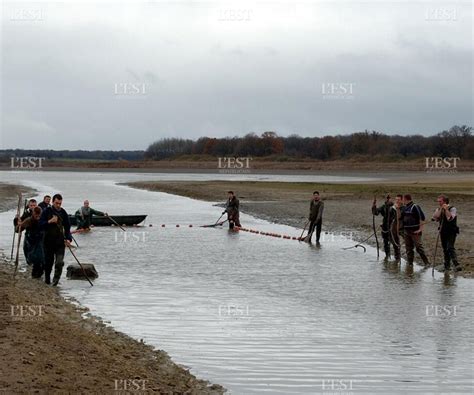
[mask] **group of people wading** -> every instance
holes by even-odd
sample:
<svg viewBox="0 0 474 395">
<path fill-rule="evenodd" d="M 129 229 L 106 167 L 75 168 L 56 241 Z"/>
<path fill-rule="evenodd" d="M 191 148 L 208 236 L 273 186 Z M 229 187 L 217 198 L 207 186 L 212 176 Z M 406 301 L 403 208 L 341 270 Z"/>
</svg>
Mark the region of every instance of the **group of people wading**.
<svg viewBox="0 0 474 395">
<path fill-rule="evenodd" d="M 32 278 L 40 279 L 44 274 L 44 280 L 46 284 L 58 285 L 63 269 L 65 251 L 66 247 L 71 248 L 72 237 L 69 216 L 62 206 L 63 199 L 60 194 L 55 194 L 52 198 L 48 195 L 44 196 L 43 200 L 39 205 L 35 199 L 30 199 L 22 215 L 17 214 L 13 221 L 15 231 L 19 233 L 25 230 L 25 237 L 23 245 L 23 249 L 27 264 L 32 267 Z M 86 229 L 90 227 L 92 215 L 104 215 L 104 213 L 91 209 L 87 200 L 81 208 L 75 214 L 77 221 L 78 229 Z M 54 266 L 54 273 L 51 283 L 51 276 Z"/>
<path fill-rule="evenodd" d="M 401 261 L 401 239 L 404 241 L 408 265 L 413 265 L 416 249 L 424 265 L 431 265 L 425 251 L 422 240 L 422 236 L 426 218 L 422 209 L 418 204 L 414 203 L 410 194 L 397 194 L 394 201 L 391 196 L 387 195 L 383 204 L 378 207 L 375 197 L 372 206 L 372 214 L 376 216 L 381 215 L 383 219 L 381 227 L 384 250 L 386 260 L 390 259 L 391 253 L 391 246 L 393 246 L 395 261 Z M 438 230 L 444 255 L 444 265 L 437 269 L 441 271 L 450 271 L 452 263 L 454 272 L 463 270 L 458 262 L 455 247 L 455 241 L 460 229 L 457 225 L 457 209 L 449 203 L 449 198 L 441 194 L 437 199 L 439 207 L 435 211 L 431 220 L 438 222 Z"/>
<path fill-rule="evenodd" d="M 54 266 L 53 287 L 58 284 L 63 270 L 65 247 L 71 248 L 72 237 L 69 216 L 62 207 L 63 197 L 56 193 L 52 198 L 47 194 L 39 205 L 35 199 L 30 199 L 21 217 L 17 214 L 13 220 L 16 232 L 26 231 L 23 249 L 28 265 L 32 266 L 32 278 L 40 278 L 44 276 L 45 284 L 51 284 L 51 274 Z M 401 240 L 404 241 L 408 265 L 413 265 L 415 249 L 425 265 L 430 265 L 422 240 L 423 228 L 426 220 L 424 212 L 419 205 L 414 203 L 410 194 L 398 194 L 393 201 L 391 196 L 387 195 L 383 204 L 378 207 L 375 197 L 372 206 L 372 215 L 383 217 L 381 229 L 386 261 L 390 259 L 392 246 L 396 262 L 401 260 Z M 459 231 L 456 208 L 449 203 L 449 198 L 441 194 L 437 199 L 439 207 L 434 212 L 432 220 L 438 222 L 438 230 L 444 255 L 444 265 L 438 269 L 442 271 L 450 271 L 452 263 L 454 271 L 462 271 L 456 256 L 455 241 Z M 324 205 L 319 192 L 315 191 L 311 200 L 308 220 L 309 226 L 305 241 L 311 243 L 312 235 L 316 231 L 316 243 L 320 243 Z M 226 214 L 230 229 L 240 229 L 239 200 L 233 191 L 228 191 L 228 198 L 222 215 Z M 86 230 L 90 228 L 93 215 L 109 215 L 91 208 L 87 199 L 83 205 L 75 214 L 78 230 Z"/>
<path fill-rule="evenodd" d="M 415 249 L 425 266 L 430 264 L 423 245 L 422 236 L 426 218 L 422 209 L 419 205 L 414 203 L 410 194 L 397 194 L 394 201 L 391 196 L 387 194 L 383 204 L 378 207 L 375 197 L 372 206 L 372 214 L 375 216 L 382 215 L 381 229 L 385 259 L 389 260 L 391 256 L 391 245 L 393 249 L 395 261 L 400 262 L 401 258 L 401 239 L 404 242 L 408 265 L 414 265 Z M 437 199 L 439 207 L 435 211 L 431 220 L 438 222 L 438 230 L 444 257 L 444 264 L 436 269 L 440 271 L 449 271 L 452 267 L 455 272 L 463 270 L 456 257 L 455 243 L 459 228 L 457 224 L 457 209 L 451 205 L 447 196 L 441 194 Z M 316 233 L 316 244 L 320 243 L 324 205 L 319 192 L 314 190 L 310 205 L 308 220 L 309 226 L 306 237 L 301 239 L 311 244 L 313 233 Z M 232 230 L 235 226 L 240 227 L 239 214 L 239 201 L 233 191 L 229 191 L 224 213 L 228 213 L 229 226 Z"/>
</svg>

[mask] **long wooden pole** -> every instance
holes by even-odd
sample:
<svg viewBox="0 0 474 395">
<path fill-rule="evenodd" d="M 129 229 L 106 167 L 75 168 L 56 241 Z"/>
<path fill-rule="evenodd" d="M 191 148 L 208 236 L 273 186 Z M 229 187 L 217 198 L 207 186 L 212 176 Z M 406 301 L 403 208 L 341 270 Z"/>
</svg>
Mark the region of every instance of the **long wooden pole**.
<svg viewBox="0 0 474 395">
<path fill-rule="evenodd" d="M 16 226 L 14 226 L 13 237 L 12 241 L 11 254 L 10 261 L 14 260 L 13 259 L 14 247 L 15 243 L 15 239 L 18 227 L 18 222 Z M 20 206 L 22 198 L 22 194 L 20 192 L 19 195 L 17 207 L 17 221 L 20 221 Z"/>
<path fill-rule="evenodd" d="M 111 216 L 107 216 L 111 221 L 119 227 L 125 232 L 126 230 L 114 220 Z"/>
</svg>

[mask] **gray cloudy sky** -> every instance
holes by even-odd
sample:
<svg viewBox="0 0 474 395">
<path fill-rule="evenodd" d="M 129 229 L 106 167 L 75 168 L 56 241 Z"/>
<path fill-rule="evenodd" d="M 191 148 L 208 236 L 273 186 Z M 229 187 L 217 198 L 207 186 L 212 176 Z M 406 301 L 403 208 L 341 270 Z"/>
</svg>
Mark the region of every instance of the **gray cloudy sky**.
<svg viewBox="0 0 474 395">
<path fill-rule="evenodd" d="M 296 133 L 306 136 L 346 133 L 367 129 L 403 134 L 412 133 L 432 134 L 456 124 L 472 124 L 472 7 L 470 2 L 383 2 L 314 1 L 262 2 L 253 1 L 187 2 L 171 1 L 164 2 L 125 1 L 121 5 L 105 1 L 29 3 L 13 2 L 3 4 L 2 27 L 2 97 L 1 148 L 102 149 L 145 149 L 149 143 L 163 137 L 185 137 L 241 135 L 251 132 L 277 131 L 281 135 Z"/>
</svg>

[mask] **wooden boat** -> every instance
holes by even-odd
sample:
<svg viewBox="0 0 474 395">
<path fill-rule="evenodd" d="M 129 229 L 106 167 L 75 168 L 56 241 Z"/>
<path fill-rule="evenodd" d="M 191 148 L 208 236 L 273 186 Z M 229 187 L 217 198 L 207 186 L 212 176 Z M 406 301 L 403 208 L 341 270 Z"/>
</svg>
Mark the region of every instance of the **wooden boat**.
<svg viewBox="0 0 474 395">
<path fill-rule="evenodd" d="M 112 215 L 111 218 L 116 221 L 119 225 L 132 226 L 137 225 L 144 221 L 147 215 Z M 96 226 L 108 226 L 115 225 L 113 221 L 109 217 L 105 216 L 92 216 L 91 221 L 91 225 Z M 71 226 L 77 225 L 77 222 L 75 216 L 69 215 L 69 218 Z"/>
</svg>

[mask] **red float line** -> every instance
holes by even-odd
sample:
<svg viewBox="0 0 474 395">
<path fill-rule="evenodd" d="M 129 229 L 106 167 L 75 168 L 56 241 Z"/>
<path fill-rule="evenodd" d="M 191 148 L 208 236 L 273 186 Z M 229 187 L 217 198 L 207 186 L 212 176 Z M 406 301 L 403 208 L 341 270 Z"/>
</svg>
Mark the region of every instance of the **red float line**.
<svg viewBox="0 0 474 395">
<path fill-rule="evenodd" d="M 299 237 L 292 236 L 269 232 L 260 231 L 255 229 L 250 229 L 241 227 L 241 228 L 236 227 L 233 229 L 260 235 L 272 237 L 285 239 L 290 240 L 295 240 L 300 241 L 304 239 Z M 190 224 L 187 226 L 190 228 L 194 227 L 194 225 Z M 181 224 L 176 224 L 175 227 L 179 228 Z M 166 227 L 166 224 L 161 224 L 162 228 Z M 148 226 L 152 226 L 151 224 Z"/>
</svg>

